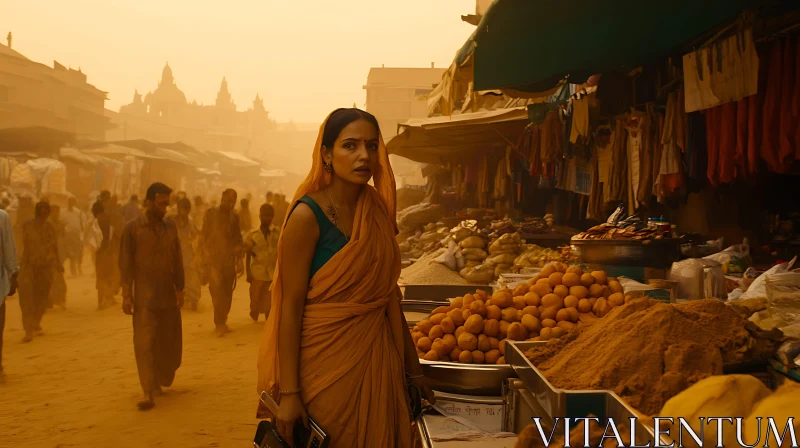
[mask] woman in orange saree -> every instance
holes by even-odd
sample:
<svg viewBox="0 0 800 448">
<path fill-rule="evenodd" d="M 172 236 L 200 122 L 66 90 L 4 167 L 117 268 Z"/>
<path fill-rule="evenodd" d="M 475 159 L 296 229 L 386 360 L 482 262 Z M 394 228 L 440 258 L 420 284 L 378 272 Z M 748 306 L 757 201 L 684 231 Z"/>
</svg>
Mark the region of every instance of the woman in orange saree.
<svg viewBox="0 0 800 448">
<path fill-rule="evenodd" d="M 412 444 L 410 416 L 406 377 L 424 390 L 422 373 L 413 343 L 400 307 L 400 293 L 397 283 L 400 272 L 400 255 L 396 239 L 395 181 L 376 118 L 358 109 L 340 109 L 333 112 L 322 125 L 314 150 L 311 172 L 295 194 L 279 244 L 278 261 L 272 285 L 272 304 L 260 350 L 258 392 L 268 391 L 280 405 L 276 416 L 260 405 L 259 418 L 273 418 L 284 440 L 290 441 L 294 424 L 310 415 L 331 438 L 330 447 L 408 447 Z"/>
</svg>

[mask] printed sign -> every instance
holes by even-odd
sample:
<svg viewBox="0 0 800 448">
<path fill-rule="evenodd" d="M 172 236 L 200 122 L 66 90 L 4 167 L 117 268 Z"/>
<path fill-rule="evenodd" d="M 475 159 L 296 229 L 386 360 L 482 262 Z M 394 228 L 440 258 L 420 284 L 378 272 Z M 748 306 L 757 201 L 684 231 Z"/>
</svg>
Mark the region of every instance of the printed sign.
<svg viewBox="0 0 800 448">
<path fill-rule="evenodd" d="M 503 408 L 502 404 L 483 404 L 456 402 L 437 399 L 436 407 L 444 411 L 447 416 L 466 420 L 474 426 L 485 432 L 494 433 L 501 432 L 502 428 L 503 415 Z"/>
</svg>

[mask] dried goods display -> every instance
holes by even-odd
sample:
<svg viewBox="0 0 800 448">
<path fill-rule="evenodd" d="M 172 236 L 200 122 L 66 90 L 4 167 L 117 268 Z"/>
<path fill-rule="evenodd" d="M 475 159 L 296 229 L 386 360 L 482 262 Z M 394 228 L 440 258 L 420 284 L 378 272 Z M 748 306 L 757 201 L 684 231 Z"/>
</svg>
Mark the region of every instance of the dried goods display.
<svg viewBox="0 0 800 448">
<path fill-rule="evenodd" d="M 593 227 L 584 232 L 579 233 L 572 237 L 573 240 L 638 240 L 645 241 L 664 239 L 663 233 L 659 229 L 651 227 L 643 227 L 637 224 L 632 224 L 622 227 L 606 223 L 604 223 Z"/>
<path fill-rule="evenodd" d="M 628 304 L 611 311 L 605 318 L 579 326 L 565 336 L 551 341 L 545 346 L 529 350 L 526 355 L 555 387 L 571 390 L 613 390 L 637 410 L 648 415 L 657 415 L 666 401 L 705 377 L 722 374 L 724 369 L 764 361 L 774 354 L 783 335 L 779 332 L 764 332 L 718 299 L 705 299 L 674 305 L 644 298 L 629 300 Z"/>
<path fill-rule="evenodd" d="M 583 272 L 580 267 L 569 267 L 559 262 L 548 264 L 531 282 L 518 284 L 514 290 L 504 289 L 489 295 L 482 290 L 452 300 L 450 305 L 440 307 L 433 311 L 428 319 L 421 321 L 411 330 L 420 358 L 432 361 L 442 361 L 468 363 L 505 363 L 505 340 L 522 341 L 544 341 L 562 336 L 583 322 L 590 322 L 603 316 L 611 310 L 625 303 L 622 286 L 616 279 L 607 277 L 604 271 Z"/>
</svg>

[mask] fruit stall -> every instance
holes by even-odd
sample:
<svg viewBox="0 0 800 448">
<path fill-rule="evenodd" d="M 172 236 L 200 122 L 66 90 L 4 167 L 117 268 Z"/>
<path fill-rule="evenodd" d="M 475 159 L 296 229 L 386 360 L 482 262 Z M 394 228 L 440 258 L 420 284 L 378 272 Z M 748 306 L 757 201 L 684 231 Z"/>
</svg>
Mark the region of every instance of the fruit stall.
<svg viewBox="0 0 800 448">
<path fill-rule="evenodd" d="M 591 416 L 623 423 L 636 416 L 636 438 L 655 439 L 650 417 L 664 415 L 687 417 L 692 404 L 702 406 L 708 393 L 699 394 L 696 389 L 706 381 L 719 381 L 723 384 L 759 384 L 782 402 L 784 394 L 798 394 L 790 385 L 771 393 L 781 382 L 794 383 L 788 375 L 779 380 L 768 366 L 785 339 L 781 330 L 760 328 L 738 309 L 714 298 L 681 302 L 673 296 L 650 298 L 646 294 L 658 289 L 628 279 L 609 276 L 605 271 L 588 269 L 585 264 L 551 262 L 527 280 L 511 283 L 513 289 L 495 284 L 492 289 L 479 288 L 436 307 L 424 319 L 408 324 L 428 382 L 437 395 L 437 404 L 420 422 L 419 429 L 430 448 L 449 438 L 435 432 L 471 434 L 476 443 L 505 443 L 518 435 L 517 446 L 525 446 L 523 439 L 531 436 L 530 419 L 539 416 L 543 423 L 552 425 L 557 417 L 581 418 Z M 726 399 L 737 400 L 736 393 L 729 391 Z M 738 407 L 744 416 L 754 409 Z"/>
</svg>

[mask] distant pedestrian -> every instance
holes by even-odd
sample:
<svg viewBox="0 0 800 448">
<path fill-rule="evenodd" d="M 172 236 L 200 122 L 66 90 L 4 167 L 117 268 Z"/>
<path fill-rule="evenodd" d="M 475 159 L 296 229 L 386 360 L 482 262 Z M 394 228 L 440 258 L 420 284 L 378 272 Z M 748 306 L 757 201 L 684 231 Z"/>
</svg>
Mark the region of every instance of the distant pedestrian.
<svg viewBox="0 0 800 448">
<path fill-rule="evenodd" d="M 67 249 L 65 243 L 65 229 L 66 225 L 61 217 L 61 208 L 57 205 L 51 205 L 51 212 L 49 221 L 56 230 L 58 257 L 58 265 L 61 269 L 53 269 L 51 285 L 48 301 L 48 308 L 53 308 L 54 305 L 59 306 L 62 310 L 66 308 L 67 287 L 64 276 L 64 263 L 67 259 Z"/>
<path fill-rule="evenodd" d="M 0 211 L 0 321 L 0 382 L 4 377 L 4 371 L 2 363 L 3 335 L 5 323 L 6 309 L 6 296 L 12 296 L 16 293 L 17 285 L 17 275 L 19 270 L 19 266 L 17 260 L 17 254 L 11 222 L 8 214 L 4 211 Z"/>
<path fill-rule="evenodd" d="M 260 209 L 260 227 L 247 233 L 244 242 L 246 261 L 247 280 L 250 284 L 250 316 L 254 321 L 258 320 L 259 314 L 265 314 L 265 319 L 269 317 L 270 304 L 270 289 L 277 261 L 278 245 L 280 234 L 280 229 L 272 224 L 274 216 L 274 208 L 268 204 L 263 204 Z"/>
<path fill-rule="evenodd" d="M 75 198 L 70 198 L 68 202 L 68 206 L 66 210 L 62 210 L 61 214 L 64 227 L 64 239 L 65 255 L 69 262 L 71 275 L 75 277 L 82 274 L 82 267 L 84 247 L 84 236 L 86 232 L 87 224 L 87 218 L 85 213 L 77 207 Z"/>
<path fill-rule="evenodd" d="M 53 270 L 59 270 L 63 272 L 63 265 L 59 264 L 56 230 L 48 220 L 51 210 L 50 204 L 44 202 L 38 202 L 35 207 L 35 218 L 23 225 L 23 235 L 24 247 L 19 275 L 20 305 L 25 333 L 23 342 L 30 342 L 34 336 L 44 335 L 40 324 L 48 304 L 53 275 Z"/>
<path fill-rule="evenodd" d="M 199 232 L 191 215 L 191 201 L 187 198 L 183 198 L 178 201 L 178 215 L 166 218 L 172 221 L 176 226 L 180 240 L 182 255 L 184 272 L 185 290 L 185 301 L 188 308 L 193 311 L 197 311 L 199 302 L 201 295 L 201 286 L 196 266 L 195 247 Z"/>
<path fill-rule="evenodd" d="M 119 265 L 122 276 L 123 312 L 133 316 L 134 348 L 140 381 L 145 398 L 137 404 L 142 411 L 154 407 L 154 396 L 161 394 L 161 388 L 171 386 L 181 362 L 182 350 L 182 338 L 181 309 L 184 302 L 184 274 L 180 241 L 175 223 L 164 219 L 172 190 L 164 184 L 155 183 L 148 188 L 145 199 L 146 214 L 126 224 L 122 237 Z"/>
<path fill-rule="evenodd" d="M 250 204 L 249 200 L 245 198 L 240 201 L 239 219 L 240 225 L 240 230 L 245 234 L 252 230 L 252 218 L 250 208 Z"/>
<path fill-rule="evenodd" d="M 126 223 L 131 221 L 141 216 L 142 214 L 141 205 L 139 204 L 139 200 L 138 195 L 132 195 L 129 200 L 127 204 L 121 207 L 120 211 L 124 218 Z"/>
<path fill-rule="evenodd" d="M 242 255 L 243 244 L 238 215 L 234 210 L 238 194 L 232 189 L 228 189 L 223 192 L 219 207 L 212 208 L 207 211 L 201 233 L 200 247 L 203 253 L 203 267 L 201 277 L 207 280 L 214 308 L 214 319 L 217 336 L 221 337 L 230 331 L 227 325 L 227 318 L 230 311 L 236 278 L 242 274 L 244 270 Z"/>
</svg>

